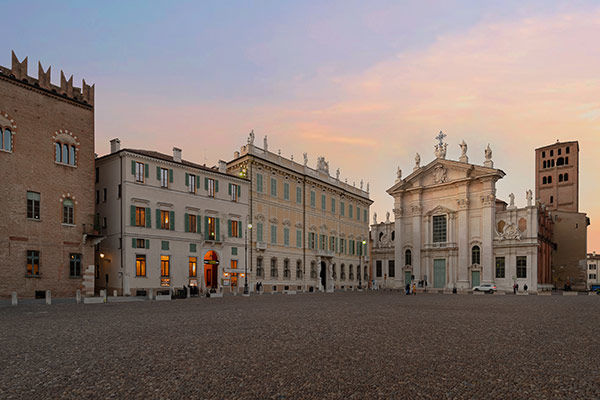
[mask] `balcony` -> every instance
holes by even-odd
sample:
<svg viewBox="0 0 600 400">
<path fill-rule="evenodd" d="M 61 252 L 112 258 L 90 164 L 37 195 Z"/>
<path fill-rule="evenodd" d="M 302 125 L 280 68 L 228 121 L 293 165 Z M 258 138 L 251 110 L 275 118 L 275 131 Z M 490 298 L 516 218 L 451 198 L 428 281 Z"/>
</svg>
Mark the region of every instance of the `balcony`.
<svg viewBox="0 0 600 400">
<path fill-rule="evenodd" d="M 456 248 L 458 247 L 457 243 L 453 242 L 432 242 L 434 243 L 429 243 L 425 244 L 424 248 L 427 250 L 427 249 L 431 250 L 438 249 L 447 249 Z"/>
<path fill-rule="evenodd" d="M 336 253 L 332 250 L 322 249 L 318 248 L 313 250 L 315 252 L 316 256 L 325 257 L 333 257 L 335 254 Z"/>
<path fill-rule="evenodd" d="M 267 245 L 266 242 L 257 242 L 256 245 L 256 249 L 259 250 L 263 250 L 263 251 L 267 249 Z"/>
</svg>

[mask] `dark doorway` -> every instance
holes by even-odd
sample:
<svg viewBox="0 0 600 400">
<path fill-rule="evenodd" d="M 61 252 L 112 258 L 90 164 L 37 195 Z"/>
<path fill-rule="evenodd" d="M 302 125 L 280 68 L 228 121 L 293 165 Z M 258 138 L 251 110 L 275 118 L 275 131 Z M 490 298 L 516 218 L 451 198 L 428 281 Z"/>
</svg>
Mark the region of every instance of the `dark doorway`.
<svg viewBox="0 0 600 400">
<path fill-rule="evenodd" d="M 323 291 L 327 289 L 326 285 L 327 275 L 327 266 L 325 262 L 323 261 L 321 262 L 321 266 L 320 273 L 321 283 L 323 287 Z"/>
</svg>

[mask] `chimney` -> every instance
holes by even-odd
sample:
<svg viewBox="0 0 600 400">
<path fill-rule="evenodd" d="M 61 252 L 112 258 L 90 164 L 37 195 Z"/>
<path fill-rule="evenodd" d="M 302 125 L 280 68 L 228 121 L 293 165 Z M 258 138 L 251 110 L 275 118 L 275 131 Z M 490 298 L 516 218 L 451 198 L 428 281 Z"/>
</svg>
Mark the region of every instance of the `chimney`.
<svg viewBox="0 0 600 400">
<path fill-rule="evenodd" d="M 111 151 L 110 149 L 111 154 L 120 151 L 120 140 L 117 138 L 110 140 L 110 145 Z"/>
<path fill-rule="evenodd" d="M 226 162 L 222 160 L 219 160 L 219 164 L 218 171 L 222 173 L 226 173 Z"/>
<path fill-rule="evenodd" d="M 182 150 L 178 148 L 174 147 L 173 148 L 173 161 L 176 162 L 181 163 L 182 159 Z"/>
</svg>

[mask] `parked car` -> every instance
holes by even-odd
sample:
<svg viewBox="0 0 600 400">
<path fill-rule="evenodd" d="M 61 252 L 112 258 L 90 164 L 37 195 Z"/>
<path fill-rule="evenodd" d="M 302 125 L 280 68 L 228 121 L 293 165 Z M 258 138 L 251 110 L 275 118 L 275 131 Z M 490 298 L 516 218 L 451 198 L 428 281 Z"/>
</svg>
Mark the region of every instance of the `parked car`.
<svg viewBox="0 0 600 400">
<path fill-rule="evenodd" d="M 473 287 L 473 291 L 479 291 L 483 292 L 494 293 L 497 289 L 496 285 L 490 284 L 484 284 L 482 285 Z"/>
</svg>

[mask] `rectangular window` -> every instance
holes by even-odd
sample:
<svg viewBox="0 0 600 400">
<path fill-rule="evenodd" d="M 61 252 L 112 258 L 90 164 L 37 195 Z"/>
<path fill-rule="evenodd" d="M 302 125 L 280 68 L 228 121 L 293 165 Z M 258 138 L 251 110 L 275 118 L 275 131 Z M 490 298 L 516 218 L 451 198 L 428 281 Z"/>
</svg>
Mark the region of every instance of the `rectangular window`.
<svg viewBox="0 0 600 400">
<path fill-rule="evenodd" d="M 144 239 L 140 239 L 138 238 L 133 240 L 135 240 L 135 248 L 146 248 L 146 240 Z"/>
<path fill-rule="evenodd" d="M 215 197 L 216 187 L 215 180 L 211 178 L 206 178 L 205 183 L 206 188 L 208 196 L 211 197 Z"/>
<path fill-rule="evenodd" d="M 208 228 L 207 233 L 209 241 L 210 240 L 216 240 L 216 218 L 212 217 L 207 217 L 207 222 Z"/>
<path fill-rule="evenodd" d="M 289 246 L 289 228 L 285 227 L 283 231 L 284 231 L 284 246 Z"/>
<path fill-rule="evenodd" d="M 161 181 L 161 187 L 168 188 L 169 178 L 169 170 L 165 168 L 160 168 L 159 173 L 160 183 Z"/>
<path fill-rule="evenodd" d="M 382 262 L 381 260 L 377 260 L 376 263 L 376 277 L 380 278 L 381 276 L 382 278 Z"/>
<path fill-rule="evenodd" d="M 309 235 L 309 248 L 311 249 L 315 249 L 315 234 L 314 232 L 310 232 Z"/>
<path fill-rule="evenodd" d="M 122 187 L 120 183 L 118 186 L 118 199 L 120 199 L 122 194 Z"/>
<path fill-rule="evenodd" d="M 271 178 L 271 183 L 270 187 L 271 191 L 271 196 L 273 197 L 277 197 L 277 182 L 276 178 Z"/>
<path fill-rule="evenodd" d="M 99 167 L 96 167 L 95 170 L 95 183 L 99 183 Z"/>
<path fill-rule="evenodd" d="M 329 239 L 329 250 L 333 252 L 334 250 L 335 252 L 335 238 L 334 236 L 330 236 Z"/>
<path fill-rule="evenodd" d="M 27 270 L 26 272 L 28 276 L 40 276 L 40 252 L 35 250 L 27 250 Z"/>
<path fill-rule="evenodd" d="M 354 240 L 350 240 L 349 243 L 349 254 L 351 255 L 355 255 L 355 242 Z"/>
<path fill-rule="evenodd" d="M 139 277 L 145 277 L 146 275 L 146 255 L 141 254 L 137 254 L 136 257 L 136 276 Z"/>
<path fill-rule="evenodd" d="M 63 201 L 63 224 L 68 224 L 73 225 L 74 223 L 74 204 L 72 200 L 70 199 L 66 199 L 64 200 Z"/>
<path fill-rule="evenodd" d="M 360 207 L 357 206 L 356 209 L 356 214 L 357 220 L 360 220 Z"/>
<path fill-rule="evenodd" d="M 310 206 L 313 208 L 317 207 L 316 206 L 316 195 L 314 191 L 311 191 L 310 194 Z"/>
<path fill-rule="evenodd" d="M 135 207 L 135 226 L 141 227 L 145 227 L 146 225 L 146 208 L 142 207 Z"/>
<path fill-rule="evenodd" d="M 188 232 L 197 233 L 198 231 L 198 222 L 197 215 L 189 214 L 187 214 L 188 222 Z"/>
<path fill-rule="evenodd" d="M 189 257 L 189 277 L 196 277 L 197 275 L 197 257 Z"/>
<path fill-rule="evenodd" d="M 348 216 L 349 218 L 353 218 L 353 207 L 350 203 L 348 206 Z"/>
<path fill-rule="evenodd" d="M 300 230 L 296 230 L 296 246 L 297 248 L 301 248 L 302 246 L 302 231 Z"/>
<path fill-rule="evenodd" d="M 335 199 L 333 198 L 331 198 L 331 210 L 332 214 L 335 214 L 335 210 L 336 206 Z"/>
<path fill-rule="evenodd" d="M 321 208 L 324 212 L 326 209 L 326 196 L 327 195 L 323 194 L 321 196 Z"/>
<path fill-rule="evenodd" d="M 238 255 L 238 248 L 236 247 L 232 247 L 231 250 L 231 254 L 234 255 Z"/>
<path fill-rule="evenodd" d="M 196 253 L 197 249 L 197 247 L 195 243 L 190 243 L 189 246 L 189 252 L 194 253 Z"/>
<path fill-rule="evenodd" d="M 338 244 L 340 244 L 339 249 L 340 254 L 344 254 L 345 252 L 345 239 L 340 239 L 340 243 Z"/>
<path fill-rule="evenodd" d="M 505 258 L 503 257 L 496 257 L 496 268 L 495 277 L 498 278 L 505 278 Z"/>
<path fill-rule="evenodd" d="M 69 258 L 70 272 L 70 277 L 81 277 L 81 254 L 73 253 L 71 253 Z"/>
<path fill-rule="evenodd" d="M 271 244 L 276 244 L 277 242 L 277 226 L 275 225 L 271 225 Z"/>
<path fill-rule="evenodd" d="M 284 182 L 284 200 L 289 200 L 290 198 L 290 186 L 288 182 Z"/>
<path fill-rule="evenodd" d="M 240 185 L 229 183 L 228 188 L 229 186 L 228 192 L 229 190 L 230 199 L 231 201 L 236 202 L 237 202 L 240 194 Z"/>
<path fill-rule="evenodd" d="M 447 242 L 447 224 L 445 215 L 441 215 L 437 216 L 433 216 L 433 243 Z"/>
<path fill-rule="evenodd" d="M 517 274 L 517 278 L 526 278 L 527 276 L 527 257 L 525 256 L 517 256 L 516 261 Z"/>
<path fill-rule="evenodd" d="M 169 241 L 161 241 L 161 250 L 169 250 L 170 245 Z"/>
<path fill-rule="evenodd" d="M 40 218 L 40 200 L 41 198 L 40 193 L 32 192 L 27 192 L 27 218 L 39 220 Z"/>
<path fill-rule="evenodd" d="M 258 242 L 263 242 L 263 224 L 261 223 L 257 223 L 256 229 L 257 241 Z"/>
<path fill-rule="evenodd" d="M 103 188 L 103 202 L 105 203 L 107 200 L 107 188 Z"/>
<path fill-rule="evenodd" d="M 319 236 L 319 249 L 324 250 L 328 249 L 327 248 L 327 239 L 326 235 L 322 234 L 320 235 Z"/>
<path fill-rule="evenodd" d="M 345 203 L 342 201 L 340 201 L 340 214 L 341 216 L 345 216 Z"/>
<path fill-rule="evenodd" d="M 395 260 L 389 260 L 388 263 L 388 277 L 392 278 L 395 277 Z"/>
<path fill-rule="evenodd" d="M 160 210 L 160 224 L 161 229 L 165 229 L 169 231 L 171 222 L 170 219 L 170 212 L 165 210 Z"/>
<path fill-rule="evenodd" d="M 145 163 L 135 162 L 135 178 L 136 182 L 143 183 L 144 183 L 145 171 Z"/>
<path fill-rule="evenodd" d="M 231 221 L 231 230 L 230 237 L 239 237 L 240 229 L 240 222 L 238 221 Z"/>
<path fill-rule="evenodd" d="M 231 260 L 230 263 L 230 268 L 233 269 L 237 269 L 238 267 L 238 260 Z"/>
<path fill-rule="evenodd" d="M 263 193 L 263 175 L 261 174 L 257 174 L 257 179 L 256 183 L 257 185 L 257 189 L 256 189 L 258 193 Z"/>
<path fill-rule="evenodd" d="M 595 280 L 596 278 L 596 274 L 592 273 L 589 274 L 589 279 L 591 280 Z"/>
<path fill-rule="evenodd" d="M 297 186 L 296 189 L 296 203 L 298 204 L 302 204 L 302 188 L 299 186 Z"/>
<path fill-rule="evenodd" d="M 190 194 L 191 193 L 196 193 L 197 183 L 198 176 L 190 174 L 188 175 L 188 180 L 189 186 L 188 186 Z"/>
<path fill-rule="evenodd" d="M 170 256 L 165 255 L 161 255 L 161 277 L 169 277 L 170 273 Z"/>
</svg>

